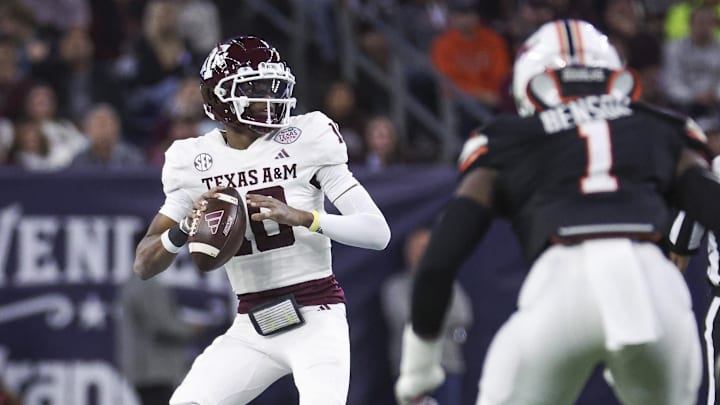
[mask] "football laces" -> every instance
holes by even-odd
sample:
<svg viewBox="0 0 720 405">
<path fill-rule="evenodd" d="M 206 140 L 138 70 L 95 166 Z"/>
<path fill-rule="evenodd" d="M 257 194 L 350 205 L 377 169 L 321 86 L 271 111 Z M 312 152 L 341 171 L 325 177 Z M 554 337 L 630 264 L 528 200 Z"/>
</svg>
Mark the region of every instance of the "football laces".
<svg viewBox="0 0 720 405">
<path fill-rule="evenodd" d="M 194 213 L 193 218 L 190 225 L 190 229 L 189 236 L 192 236 L 196 234 L 199 226 L 200 212 L 199 210 L 194 210 Z"/>
</svg>

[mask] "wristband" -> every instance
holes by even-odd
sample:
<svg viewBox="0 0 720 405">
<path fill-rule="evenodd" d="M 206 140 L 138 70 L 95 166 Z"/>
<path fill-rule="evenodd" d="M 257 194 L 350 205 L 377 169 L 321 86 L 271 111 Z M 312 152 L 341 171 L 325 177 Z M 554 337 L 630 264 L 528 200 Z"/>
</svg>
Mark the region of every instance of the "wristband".
<svg viewBox="0 0 720 405">
<path fill-rule="evenodd" d="M 321 232 L 321 230 L 319 222 L 319 212 L 316 210 L 311 210 L 311 212 L 313 216 L 313 221 L 311 225 L 310 225 L 308 229 L 312 232 Z"/>
<path fill-rule="evenodd" d="M 175 254 L 179 252 L 187 241 L 189 236 L 183 231 L 179 225 L 176 225 L 164 231 L 161 235 L 161 242 L 165 250 L 171 253 Z"/>
<path fill-rule="evenodd" d="M 171 243 L 176 246 L 182 247 L 187 241 L 190 235 L 182 229 L 179 225 L 171 227 L 168 231 L 168 237 Z"/>
</svg>

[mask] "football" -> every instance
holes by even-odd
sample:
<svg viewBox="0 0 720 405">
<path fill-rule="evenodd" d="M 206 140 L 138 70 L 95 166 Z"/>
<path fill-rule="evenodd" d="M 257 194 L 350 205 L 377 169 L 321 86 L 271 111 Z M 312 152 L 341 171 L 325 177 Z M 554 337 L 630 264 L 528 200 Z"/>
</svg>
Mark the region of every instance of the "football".
<svg viewBox="0 0 720 405">
<path fill-rule="evenodd" d="M 246 210 L 245 205 L 236 189 L 232 188 L 228 188 L 217 191 L 218 197 L 207 199 L 207 208 L 193 225 L 188 240 L 188 246 L 192 260 L 201 273 L 216 269 L 222 266 L 236 254 L 243 242 L 246 226 Z"/>
</svg>

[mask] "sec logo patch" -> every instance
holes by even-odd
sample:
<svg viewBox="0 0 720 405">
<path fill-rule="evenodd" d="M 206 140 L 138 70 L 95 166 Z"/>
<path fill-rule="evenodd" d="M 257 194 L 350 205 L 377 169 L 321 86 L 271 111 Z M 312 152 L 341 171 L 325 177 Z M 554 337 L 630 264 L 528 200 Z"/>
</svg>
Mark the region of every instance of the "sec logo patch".
<svg viewBox="0 0 720 405">
<path fill-rule="evenodd" d="M 298 139 L 302 132 L 300 128 L 294 127 L 289 127 L 281 130 L 274 136 L 273 140 L 279 143 L 284 144 L 289 144 L 294 142 Z"/>
<path fill-rule="evenodd" d="M 199 171 L 206 171 L 212 167 L 213 161 L 212 156 L 206 153 L 201 153 L 194 158 L 194 167 Z"/>
</svg>

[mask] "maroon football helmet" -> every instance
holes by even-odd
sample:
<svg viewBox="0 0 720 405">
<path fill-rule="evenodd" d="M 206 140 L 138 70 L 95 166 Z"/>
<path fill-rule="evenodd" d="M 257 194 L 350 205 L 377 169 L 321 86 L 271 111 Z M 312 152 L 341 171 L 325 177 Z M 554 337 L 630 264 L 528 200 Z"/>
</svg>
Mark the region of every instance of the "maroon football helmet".
<svg viewBox="0 0 720 405">
<path fill-rule="evenodd" d="M 296 106 L 296 100 L 292 95 L 295 79 L 290 70 L 281 59 L 278 51 L 262 39 L 251 36 L 240 36 L 228 40 L 216 46 L 207 57 L 201 69 L 201 90 L 206 114 L 212 119 L 238 129 L 244 126 L 260 134 L 265 134 L 288 125 L 290 110 Z"/>
</svg>

